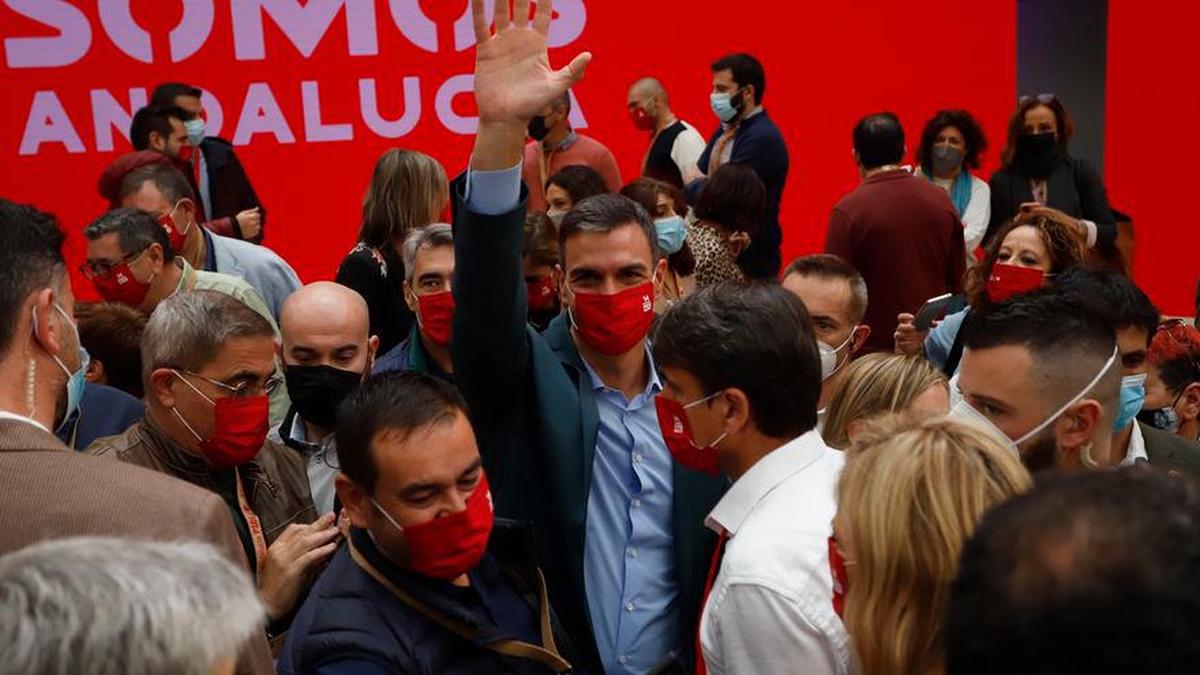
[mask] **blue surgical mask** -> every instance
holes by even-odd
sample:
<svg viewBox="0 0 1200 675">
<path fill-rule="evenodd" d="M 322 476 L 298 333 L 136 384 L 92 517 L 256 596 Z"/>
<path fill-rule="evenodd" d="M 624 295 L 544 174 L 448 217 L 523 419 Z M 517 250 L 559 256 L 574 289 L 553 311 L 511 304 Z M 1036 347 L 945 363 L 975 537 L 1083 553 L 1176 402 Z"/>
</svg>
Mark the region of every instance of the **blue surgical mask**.
<svg viewBox="0 0 1200 675">
<path fill-rule="evenodd" d="M 67 394 L 67 401 L 62 423 L 70 419 L 74 413 L 78 411 L 83 395 L 86 382 L 85 376 L 90 364 L 90 356 L 81 343 L 78 327 L 61 306 L 56 303 L 55 308 L 72 327 L 76 335 L 76 341 L 78 346 L 79 368 L 72 373 L 58 356 L 53 356 L 54 361 L 68 377 L 66 384 Z M 36 334 L 38 328 L 36 310 L 33 315 L 33 329 Z"/>
<path fill-rule="evenodd" d="M 1114 431 L 1122 431 L 1130 425 L 1143 406 L 1145 399 L 1145 384 L 1147 377 L 1146 373 L 1138 375 L 1123 377 L 1120 393 L 1120 409 L 1113 425 Z"/>
<path fill-rule="evenodd" d="M 733 120 L 738 114 L 738 109 L 734 104 L 732 98 L 732 94 L 726 93 L 712 93 L 710 96 L 710 105 L 714 114 L 722 123 L 727 123 Z"/>
<path fill-rule="evenodd" d="M 654 220 L 658 248 L 666 255 L 671 255 L 682 249 L 687 236 L 687 231 L 684 219 L 680 216 L 677 215 Z"/>
<path fill-rule="evenodd" d="M 198 147 L 205 137 L 206 130 L 205 121 L 201 118 L 197 118 L 184 121 L 184 125 L 190 144 Z"/>
</svg>

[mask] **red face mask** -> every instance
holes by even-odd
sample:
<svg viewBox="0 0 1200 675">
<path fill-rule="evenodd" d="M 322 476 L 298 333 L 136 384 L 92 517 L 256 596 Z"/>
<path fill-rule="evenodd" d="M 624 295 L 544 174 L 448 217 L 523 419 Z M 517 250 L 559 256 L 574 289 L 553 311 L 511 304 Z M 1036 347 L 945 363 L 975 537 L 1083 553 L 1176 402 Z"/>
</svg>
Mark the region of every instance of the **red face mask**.
<svg viewBox="0 0 1200 675">
<path fill-rule="evenodd" d="M 241 465 L 253 459 L 261 450 L 266 440 L 269 428 L 269 398 L 264 395 L 249 397 L 225 397 L 214 401 L 206 396 L 181 374 L 175 370 L 177 376 L 200 396 L 215 406 L 214 430 L 211 438 L 205 439 L 199 435 L 179 412 L 177 408 L 171 408 L 177 417 L 199 441 L 199 449 L 210 465 L 219 470 L 227 470 Z"/>
<path fill-rule="evenodd" d="M 180 254 L 186 239 L 187 233 L 190 227 L 184 230 L 180 230 L 176 225 L 173 216 L 178 208 L 178 202 L 173 209 L 167 214 L 159 216 L 158 220 L 166 232 L 173 252 L 176 254 Z"/>
<path fill-rule="evenodd" d="M 403 527 L 372 498 L 372 502 L 392 525 L 404 534 L 411 558 L 410 566 L 413 571 L 428 577 L 450 581 L 465 574 L 477 565 L 485 552 L 494 521 L 492 498 L 486 474 L 482 473 L 474 492 L 466 499 L 466 508 L 462 511 L 418 525 Z"/>
<path fill-rule="evenodd" d="M 554 306 L 555 298 L 553 279 L 551 276 L 546 276 L 531 284 L 527 284 L 527 302 L 529 311 L 534 312 L 544 311 L 550 309 Z"/>
<path fill-rule="evenodd" d="M 650 131 L 655 129 L 656 125 L 656 120 L 646 112 L 643 108 L 637 107 L 630 111 L 630 116 L 633 123 L 637 129 L 644 131 Z"/>
<path fill-rule="evenodd" d="M 91 281 L 101 297 L 108 301 L 139 308 L 145 300 L 150 287 L 150 281 L 142 282 L 135 277 L 128 263 L 123 263 L 113 268 L 107 277 L 94 277 Z"/>
<path fill-rule="evenodd" d="M 833 583 L 833 597 L 832 601 L 834 610 L 839 617 L 843 616 L 848 585 L 848 579 L 846 571 L 846 564 L 839 551 L 836 539 L 831 535 L 828 540 L 829 556 L 829 561 Z"/>
<path fill-rule="evenodd" d="M 602 354 L 613 356 L 624 354 L 645 337 L 654 319 L 654 286 L 650 281 L 641 285 L 612 294 L 588 293 L 574 293 L 574 309 L 570 312 L 572 324 L 584 342 Z"/>
<path fill-rule="evenodd" d="M 453 296 L 451 291 L 440 292 L 416 296 L 418 303 L 418 323 L 425 336 L 435 344 L 442 347 L 447 347 L 451 343 L 453 314 L 455 305 Z"/>
<path fill-rule="evenodd" d="M 180 146 L 177 158 L 179 162 L 186 164 L 190 164 L 192 160 L 195 147 L 189 144 L 185 144 Z"/>
<path fill-rule="evenodd" d="M 995 263 L 986 285 L 986 292 L 990 302 L 999 303 L 1017 295 L 1032 291 L 1042 287 L 1045 277 L 1044 273 L 1038 269 L 1000 263 Z"/>
<path fill-rule="evenodd" d="M 685 468 L 711 475 L 720 475 L 716 448 L 727 434 L 723 434 L 709 444 L 703 447 L 697 446 L 694 441 L 686 413 L 687 409 L 710 400 L 721 392 L 709 396 L 685 405 L 677 401 L 660 396 L 655 398 L 656 411 L 665 444 L 675 461 Z"/>
</svg>

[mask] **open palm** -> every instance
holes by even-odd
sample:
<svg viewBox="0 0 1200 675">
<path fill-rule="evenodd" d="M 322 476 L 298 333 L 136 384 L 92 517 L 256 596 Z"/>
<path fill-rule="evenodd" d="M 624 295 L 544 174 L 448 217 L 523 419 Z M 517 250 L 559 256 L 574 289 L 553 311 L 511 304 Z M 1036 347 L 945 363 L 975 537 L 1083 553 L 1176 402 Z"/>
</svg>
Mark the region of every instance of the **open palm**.
<svg viewBox="0 0 1200 675">
<path fill-rule="evenodd" d="M 556 71 L 550 67 L 547 51 L 547 38 L 553 2 L 549 0 L 538 2 L 531 28 L 529 18 L 530 0 L 516 0 L 513 15 L 509 11 L 509 0 L 496 0 L 495 35 L 491 33 L 484 10 L 484 0 L 471 0 L 477 44 L 477 56 L 475 76 L 475 95 L 481 123 L 518 123 L 523 125 L 557 99 L 582 77 L 591 55 L 586 52 L 577 56 L 567 67 Z"/>
</svg>

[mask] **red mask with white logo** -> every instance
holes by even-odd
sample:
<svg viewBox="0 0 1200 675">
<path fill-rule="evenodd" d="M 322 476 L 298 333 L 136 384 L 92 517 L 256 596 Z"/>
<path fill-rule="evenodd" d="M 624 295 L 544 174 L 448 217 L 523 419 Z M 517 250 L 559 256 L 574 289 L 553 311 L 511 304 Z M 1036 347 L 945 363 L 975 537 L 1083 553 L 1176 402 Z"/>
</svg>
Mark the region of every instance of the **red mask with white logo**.
<svg viewBox="0 0 1200 675">
<path fill-rule="evenodd" d="M 998 303 L 1020 294 L 1027 293 L 1042 287 L 1046 276 L 1040 269 L 1000 263 L 995 263 L 986 285 L 986 293 L 991 302 Z"/>
<path fill-rule="evenodd" d="M 719 475 L 720 472 L 716 448 L 726 438 L 727 432 L 705 446 L 698 446 L 694 440 L 687 415 L 685 410 L 710 400 L 723 392 L 718 392 L 687 404 L 660 396 L 655 399 L 656 412 L 665 444 L 675 461 L 685 468 L 711 475 Z"/>
<path fill-rule="evenodd" d="M 654 319 L 654 285 L 650 281 L 641 285 L 611 294 L 574 292 L 574 305 L 570 312 L 571 324 L 585 343 L 602 354 L 614 356 L 626 353 L 646 336 Z"/>
<path fill-rule="evenodd" d="M 168 239 L 174 253 L 181 254 L 190 225 L 186 229 L 180 230 L 177 226 L 173 217 L 179 206 L 178 201 L 169 213 L 159 216 L 158 220 L 168 235 Z"/>
<path fill-rule="evenodd" d="M 104 300 L 138 308 L 143 304 L 150 288 L 152 277 L 150 281 L 142 282 L 137 279 L 128 263 L 123 263 L 111 269 L 108 276 L 104 277 L 98 276 L 92 278 L 92 282 L 98 293 Z"/>
</svg>

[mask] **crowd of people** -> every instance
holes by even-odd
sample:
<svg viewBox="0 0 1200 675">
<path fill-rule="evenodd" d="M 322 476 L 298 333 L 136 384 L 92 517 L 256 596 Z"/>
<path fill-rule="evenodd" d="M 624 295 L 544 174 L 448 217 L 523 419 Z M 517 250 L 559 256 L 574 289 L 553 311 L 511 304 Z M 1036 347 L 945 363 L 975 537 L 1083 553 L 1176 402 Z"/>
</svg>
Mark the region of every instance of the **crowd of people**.
<svg viewBox="0 0 1200 675">
<path fill-rule="evenodd" d="M 133 151 L 112 161 L 98 183 L 111 208 L 75 233 L 12 194 L 0 206 L 0 404 L 0 505 L 10 524 L 0 532 L 0 673 L 573 673 L 902 674 L 1196 672 L 1200 646 L 1200 332 L 1191 318 L 1165 317 L 1129 276 L 1100 174 L 1068 150 L 1074 126 L 1062 102 L 1049 94 L 1020 99 L 997 170 L 987 182 L 977 174 L 988 141 L 970 112 L 941 110 L 923 127 L 912 167 L 900 119 L 887 111 L 864 116 L 848 135 L 863 182 L 831 208 L 824 250 L 782 264 L 780 206 L 788 173 L 788 147 L 766 108 L 766 72 L 749 53 L 712 62 L 712 134 L 674 115 L 666 87 L 647 76 L 629 86 L 630 124 L 649 138 L 639 177 L 625 183 L 609 149 L 570 127 L 571 87 L 584 76 L 590 53 L 551 69 L 546 40 L 553 3 L 497 0 L 492 21 L 473 0 L 479 128 L 468 167 L 447 167 L 416 149 L 387 150 L 366 187 L 357 244 L 326 280 L 303 285 L 287 262 L 262 244 L 267 215 L 230 142 L 207 136 L 198 88 L 164 83 L 131 121 Z M 87 239 L 83 276 L 104 300 L 77 304 L 62 249 L 66 236 Z"/>
</svg>

